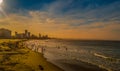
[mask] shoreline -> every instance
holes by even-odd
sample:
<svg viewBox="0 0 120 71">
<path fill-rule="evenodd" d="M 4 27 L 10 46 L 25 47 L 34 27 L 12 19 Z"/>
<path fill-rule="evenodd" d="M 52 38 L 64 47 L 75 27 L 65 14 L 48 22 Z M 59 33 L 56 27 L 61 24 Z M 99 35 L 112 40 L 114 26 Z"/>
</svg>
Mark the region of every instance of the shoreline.
<svg viewBox="0 0 120 71">
<path fill-rule="evenodd" d="M 64 71 L 111 71 L 105 68 L 103 68 L 96 65 L 94 65 L 90 63 L 84 62 L 83 61 L 76 61 L 76 62 L 72 62 L 71 63 L 70 62 L 68 63 L 68 62 L 64 62 L 64 60 L 60 60 L 60 61 L 49 61 L 50 62 L 61 68 L 61 69 L 63 69 Z M 78 62 L 77 64 L 76 62 Z M 79 63 L 79 64 L 78 64 Z"/>
<path fill-rule="evenodd" d="M 94 65 L 80 61 L 79 64 L 79 65 L 74 64 L 74 62 L 72 63 L 67 63 L 61 62 L 59 61 L 63 61 L 65 60 L 56 61 L 55 63 L 50 61 L 49 60 L 48 58 L 44 57 L 42 53 L 34 51 L 26 47 L 22 47 L 21 44 L 24 41 L 20 41 L 19 40 L 20 44 L 16 46 L 20 46 L 14 49 L 13 47 L 11 48 L 7 45 L 10 44 L 11 46 L 15 45 L 18 40 L 17 41 L 10 43 L 10 41 L 4 44 L 4 47 L 1 47 L 1 43 L 0 46 L 1 48 L 0 49 L 1 53 L 0 51 L 0 70 L 5 71 L 11 71 L 9 70 L 14 71 L 34 71 L 32 70 L 37 71 L 77 71 L 75 70 L 80 71 L 89 71 L 87 70 L 92 71 L 108 71 L 106 70 L 95 65 Z"/>
<path fill-rule="evenodd" d="M 15 46 L 16 45 L 16 41 L 14 42 L 8 42 L 4 41 L 4 43 L 0 43 L 0 71 L 63 71 L 62 69 L 49 62 L 45 59 L 41 53 L 35 52 L 31 50 L 26 47 L 22 47 L 21 45 L 21 41 L 18 42 L 20 42 L 19 45 L 17 45 L 17 46 L 20 46 L 20 47 L 14 47 L 16 48 L 12 47 L 10 49 L 9 45 L 10 43 L 10 46 Z"/>
<path fill-rule="evenodd" d="M 96 65 L 93 65 L 93 64 L 81 61 L 78 62 L 81 64 L 78 65 L 70 63 L 68 63 L 62 62 L 64 63 L 60 62 L 60 63 L 56 61 L 56 63 L 49 61 L 50 60 L 46 58 L 42 55 L 43 54 L 39 52 L 31 51 L 37 53 L 43 56 L 44 59 L 51 64 L 56 67 L 62 70 L 63 71 L 79 71 L 77 70 L 82 71 L 110 71 L 105 68 L 100 67 Z M 30 50 L 31 50 L 31 49 L 30 48 Z"/>
<path fill-rule="evenodd" d="M 73 63 L 69 63 L 68 61 L 70 60 L 67 60 L 68 63 L 66 63 L 66 61 L 65 62 L 63 62 L 64 60 L 60 60 L 60 61 L 49 60 L 49 56 L 48 57 L 44 56 L 44 58 L 46 58 L 48 62 L 49 62 L 59 67 L 59 68 L 63 69 L 64 71 L 76 71 L 76 68 L 78 71 L 87 71 L 90 70 L 90 71 L 109 71 L 107 69 L 104 68 L 102 68 L 96 65 L 93 65 L 93 64 L 87 63 L 87 62 L 79 61 L 80 64 L 76 65 L 77 63 L 74 62 Z M 40 51 L 38 50 L 39 48 L 38 47 L 35 48 L 35 47 L 34 48 L 29 47 L 30 50 L 34 51 L 42 54 L 46 54 L 41 51 L 42 50 L 42 48 L 40 48 Z M 32 43 L 34 43 L 33 41 Z M 29 45 L 29 43 L 27 45 Z M 35 44 L 38 45 L 38 44 Z M 47 50 L 47 49 L 44 49 Z M 30 42 L 31 43 L 31 42 Z M 37 42 L 38 43 L 38 42 Z M 35 45 L 34 45 L 35 46 Z M 74 61 L 74 60 L 73 61 Z"/>
</svg>

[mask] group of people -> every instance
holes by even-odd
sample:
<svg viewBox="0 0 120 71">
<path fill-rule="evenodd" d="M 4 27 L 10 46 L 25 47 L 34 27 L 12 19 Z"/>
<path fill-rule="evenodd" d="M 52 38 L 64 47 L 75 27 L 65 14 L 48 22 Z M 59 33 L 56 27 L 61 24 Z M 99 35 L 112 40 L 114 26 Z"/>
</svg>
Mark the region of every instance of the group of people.
<svg viewBox="0 0 120 71">
<path fill-rule="evenodd" d="M 62 47 L 64 48 L 67 52 L 68 48 L 65 46 Z M 59 49 L 62 48 L 59 46 L 55 46 Z"/>
<path fill-rule="evenodd" d="M 48 46 L 44 45 L 48 43 L 44 42 L 46 43 L 42 42 L 41 42 L 38 40 L 33 40 L 29 41 L 26 41 L 24 44 L 25 46 L 32 50 L 36 52 L 39 52 L 43 54 L 44 55 L 46 51 L 47 50 L 49 50 L 45 47 L 49 47 L 50 44 L 46 45 Z M 56 48 L 60 50 L 61 49 L 66 50 L 64 51 L 68 51 L 68 50 L 67 46 L 56 46 Z M 50 47 L 51 47 L 51 46 L 50 45 Z"/>
<path fill-rule="evenodd" d="M 45 46 L 42 45 L 39 41 L 35 40 L 31 41 L 29 41 L 25 42 L 25 46 L 34 51 L 39 52 L 43 54 L 44 54 L 45 50 Z"/>
</svg>

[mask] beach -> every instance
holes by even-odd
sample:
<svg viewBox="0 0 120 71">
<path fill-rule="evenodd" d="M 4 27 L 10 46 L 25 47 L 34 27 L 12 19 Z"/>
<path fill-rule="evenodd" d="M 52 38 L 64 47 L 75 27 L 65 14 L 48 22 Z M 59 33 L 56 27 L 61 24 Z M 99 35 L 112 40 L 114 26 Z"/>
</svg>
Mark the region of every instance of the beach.
<svg viewBox="0 0 120 71">
<path fill-rule="evenodd" d="M 95 53 L 92 51 L 89 50 L 94 50 L 93 47 L 93 46 L 86 49 L 86 47 L 85 46 L 83 50 L 82 48 L 75 47 L 78 43 L 74 41 L 75 43 L 75 45 L 73 46 L 72 44 L 73 42 L 69 44 L 69 47 L 66 42 L 67 41 L 49 40 L 0 40 L 0 71 L 119 71 L 119 67 L 117 68 L 115 67 L 119 66 L 119 61 L 120 60 L 110 59 L 110 57 L 106 57 L 97 52 Z M 109 67 L 109 63 L 114 63 L 112 67 L 114 68 L 111 68 Z M 82 40 L 82 45 L 84 44 Z M 115 65 L 115 63 L 118 64 L 118 65 Z M 97 48 L 96 46 L 95 50 Z M 89 43 L 91 43 L 90 41 Z M 63 44 L 64 42 L 64 46 Z M 107 65 L 108 63 L 108 67 Z"/>
<path fill-rule="evenodd" d="M 0 40 L 0 71 L 63 71 L 63 70 L 49 62 L 43 57 L 43 55 L 37 52 L 35 52 L 31 50 L 26 47 L 25 48 L 23 44 L 22 46 L 22 42 L 23 42 L 25 41 L 17 40 L 18 41 L 4 40 L 5 41 Z"/>
<path fill-rule="evenodd" d="M 27 41 L 26 44 L 30 50 L 31 49 L 33 51 L 37 52 L 42 53 L 47 60 L 48 61 L 59 67 L 65 71 L 107 71 L 107 69 L 97 66 L 93 64 L 78 60 L 74 57 L 69 55 L 71 55 L 71 53 L 68 53 L 69 50 L 70 49 L 62 45 L 61 46 L 57 46 L 57 44 L 51 40 L 33 40 L 31 41 Z M 44 52 L 43 50 L 44 48 Z M 71 57 L 68 57 L 69 56 Z"/>
</svg>

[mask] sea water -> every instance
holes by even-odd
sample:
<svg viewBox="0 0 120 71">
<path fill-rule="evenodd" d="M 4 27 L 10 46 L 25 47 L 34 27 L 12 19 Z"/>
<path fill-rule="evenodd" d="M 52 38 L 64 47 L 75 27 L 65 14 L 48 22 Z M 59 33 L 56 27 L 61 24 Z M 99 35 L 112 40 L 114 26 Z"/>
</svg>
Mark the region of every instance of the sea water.
<svg viewBox="0 0 120 71">
<path fill-rule="evenodd" d="M 79 65 L 81 61 L 84 62 L 106 69 L 110 71 L 120 71 L 120 41 L 105 41 L 99 40 L 101 41 L 93 40 L 61 40 L 56 39 L 52 40 L 42 40 L 32 41 L 32 44 L 31 45 L 35 43 L 36 44 L 34 49 L 32 48 L 34 51 L 36 47 L 41 47 L 39 48 L 43 47 L 44 49 L 44 53 L 43 51 L 44 56 L 49 60 L 47 61 L 50 61 L 57 65 L 61 66 L 61 68 L 67 68 L 64 70 L 71 71 L 75 71 L 73 68 L 73 70 L 68 67 L 68 68 L 63 65 L 64 64 L 71 64 L 79 67 Z M 38 50 L 38 52 L 41 52 L 41 50 Z M 68 70 L 69 69 L 71 70 Z"/>
</svg>

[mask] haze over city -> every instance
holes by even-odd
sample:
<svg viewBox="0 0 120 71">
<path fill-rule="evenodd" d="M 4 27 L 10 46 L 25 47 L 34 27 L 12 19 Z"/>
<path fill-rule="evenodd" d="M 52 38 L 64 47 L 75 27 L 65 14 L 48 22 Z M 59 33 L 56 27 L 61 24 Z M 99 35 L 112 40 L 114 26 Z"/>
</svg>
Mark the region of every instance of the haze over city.
<svg viewBox="0 0 120 71">
<path fill-rule="evenodd" d="M 52 36 L 50 37 L 62 38 L 81 39 L 91 39 L 110 40 L 120 40 L 120 16 L 120 0 L 3 0 L 3 2 L 0 6 L 0 28 L 4 28 L 12 30 L 12 31 L 22 32 L 26 29 L 27 29 L 31 32 L 36 35 L 40 32 L 42 33 L 40 34 L 46 34 Z M 14 36 L 14 32 L 12 33 Z"/>
</svg>

